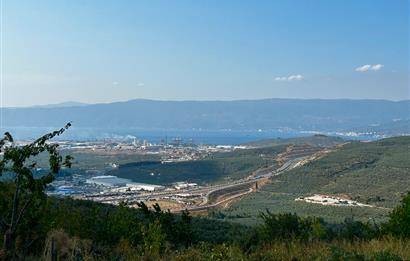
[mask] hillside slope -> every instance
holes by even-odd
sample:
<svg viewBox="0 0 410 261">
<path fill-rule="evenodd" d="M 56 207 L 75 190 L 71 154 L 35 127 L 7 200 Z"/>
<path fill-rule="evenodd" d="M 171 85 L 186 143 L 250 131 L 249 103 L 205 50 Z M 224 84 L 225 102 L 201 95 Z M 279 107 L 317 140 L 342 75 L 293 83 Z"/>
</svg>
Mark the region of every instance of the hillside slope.
<svg viewBox="0 0 410 261">
<path fill-rule="evenodd" d="M 247 143 L 243 144 L 245 145 L 258 148 L 269 147 L 284 144 L 303 145 L 307 145 L 317 147 L 321 147 L 325 148 L 328 147 L 332 147 L 341 143 L 346 142 L 342 138 L 317 134 L 311 136 L 283 139 L 279 138 L 275 139 L 265 139 Z"/>
<path fill-rule="evenodd" d="M 120 167 L 109 172 L 109 174 L 133 180 L 137 182 L 160 184 L 166 185 L 174 182 L 187 180 L 201 184 L 209 184 L 217 182 L 233 180 L 243 178 L 248 176 L 254 171 L 267 165 L 274 166 L 278 165 L 277 158 L 278 155 L 287 151 L 290 146 L 295 145 L 304 146 L 302 150 L 312 151 L 316 151 L 326 147 L 332 147 L 345 141 L 340 138 L 321 135 L 314 135 L 314 136 L 283 139 L 265 140 L 247 144 L 252 149 L 241 149 L 230 152 L 221 152 L 212 154 L 200 160 L 194 161 L 167 163 L 162 164 L 158 161 L 145 163 L 141 162 L 127 162 L 127 164 L 121 164 Z"/>
<path fill-rule="evenodd" d="M 265 186 L 258 192 L 247 197 L 233 205 L 231 209 L 227 211 L 231 216 L 239 214 L 249 219 L 255 219 L 256 215 L 252 214 L 267 208 L 279 212 L 287 211 L 294 212 L 304 215 L 311 215 L 322 216 L 331 220 L 342 220 L 346 217 L 354 216 L 365 219 L 370 218 L 383 219 L 391 208 L 397 205 L 404 193 L 410 190 L 410 137 L 395 137 L 367 143 L 359 142 L 352 142 L 325 156 L 286 173 L 273 179 L 272 183 Z M 355 200 L 359 202 L 376 206 L 375 208 L 363 207 L 324 206 L 303 202 L 295 202 L 296 197 L 309 196 L 314 194 L 327 194 Z"/>
<path fill-rule="evenodd" d="M 168 185 L 173 182 L 184 181 L 194 182 L 203 185 L 216 183 L 226 181 L 239 179 L 247 176 L 255 170 L 266 165 L 272 165 L 276 164 L 274 157 L 286 149 L 286 145 L 279 145 L 274 147 L 253 149 L 237 150 L 231 152 L 215 153 L 201 160 L 193 161 L 167 163 L 161 164 L 161 161 L 153 162 L 133 162 L 119 166 L 120 167 L 109 172 L 109 174 L 123 178 L 127 178 L 137 182 Z"/>
</svg>

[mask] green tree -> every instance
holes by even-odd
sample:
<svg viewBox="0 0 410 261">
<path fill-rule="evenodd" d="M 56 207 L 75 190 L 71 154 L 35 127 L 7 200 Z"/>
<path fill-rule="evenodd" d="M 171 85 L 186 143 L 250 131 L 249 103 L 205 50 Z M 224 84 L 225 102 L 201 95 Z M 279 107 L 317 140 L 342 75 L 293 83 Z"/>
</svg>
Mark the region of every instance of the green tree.
<svg viewBox="0 0 410 261">
<path fill-rule="evenodd" d="M 312 240 L 317 240 L 330 239 L 331 235 L 330 236 L 329 230 L 326 225 L 326 224 L 323 219 L 315 217 L 314 217 L 310 219 L 311 225 L 311 229 L 310 236 Z"/>
<path fill-rule="evenodd" d="M 307 239 L 310 233 L 311 227 L 310 221 L 306 219 L 302 219 L 295 214 L 288 213 L 280 214 L 274 214 L 267 210 L 266 213 L 261 213 L 260 216 L 264 222 L 262 226 L 262 232 L 265 237 L 269 240 L 278 239 L 292 239 L 296 238 L 303 239 Z"/>
<path fill-rule="evenodd" d="M 137 217 L 135 214 L 135 212 L 130 209 L 123 203 L 122 203 L 111 212 L 109 220 L 110 222 L 110 239 L 109 237 L 110 242 L 118 242 L 122 239 L 126 239 L 130 244 L 131 246 L 135 246 L 141 242 L 142 235 L 141 232 L 141 225 L 138 221 Z"/>
<path fill-rule="evenodd" d="M 346 218 L 342 224 L 341 225 L 338 232 L 338 236 L 345 239 L 351 240 L 368 239 L 372 237 L 373 235 L 377 233 L 376 230 L 378 228 L 370 225 L 372 224 L 368 223 L 363 223 L 359 221 L 357 221 L 352 218 Z"/>
<path fill-rule="evenodd" d="M 59 171 L 62 166 L 71 167 L 71 163 L 72 157 L 68 155 L 63 159 L 58 150 L 58 144 L 48 143 L 51 139 L 64 133 L 64 131 L 70 127 L 72 123 L 68 123 L 65 127 L 45 135 L 26 145 L 20 146 L 15 143 L 10 133 L 6 132 L 3 139 L 0 140 L 0 152 L 3 154 L 0 161 L 0 175 L 9 174 L 13 178 L 0 181 L 1 183 L 10 182 L 13 190 L 9 205 L 8 211 L 2 211 L 0 218 L 1 223 L 4 233 L 3 246 L 3 250 L 6 256 L 13 255 L 15 246 L 16 234 L 23 218 L 31 206 L 45 198 L 44 191 L 47 185 L 52 182 L 55 176 Z M 37 162 L 33 158 L 42 153 L 47 153 L 48 157 L 49 169 L 48 173 L 40 177 L 35 178 L 34 173 L 37 166 Z"/>
<path fill-rule="evenodd" d="M 192 218 L 188 210 L 184 210 L 181 214 L 181 218 L 179 223 L 177 227 L 178 232 L 178 241 L 187 246 L 191 245 L 194 241 L 194 236 L 192 228 Z"/>
<path fill-rule="evenodd" d="M 410 191 L 402 200 L 402 201 L 401 205 L 397 206 L 390 214 L 390 218 L 386 225 L 384 227 L 385 232 L 398 236 L 406 238 L 410 238 Z"/>
<path fill-rule="evenodd" d="M 157 218 L 154 222 L 150 223 L 146 229 L 143 229 L 144 241 L 144 246 L 145 254 L 146 256 L 150 256 L 154 258 L 159 258 L 165 243 L 166 235 L 163 231 L 162 226 L 159 220 Z"/>
</svg>

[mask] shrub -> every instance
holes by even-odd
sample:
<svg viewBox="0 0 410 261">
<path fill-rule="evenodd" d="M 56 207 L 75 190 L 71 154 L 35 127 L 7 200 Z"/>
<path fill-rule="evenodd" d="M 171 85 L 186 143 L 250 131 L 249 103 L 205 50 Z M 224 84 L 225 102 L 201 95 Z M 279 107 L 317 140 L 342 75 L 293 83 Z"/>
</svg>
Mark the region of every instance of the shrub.
<svg viewBox="0 0 410 261">
<path fill-rule="evenodd" d="M 303 219 L 299 217 L 295 214 L 288 213 L 282 214 L 273 214 L 267 210 L 266 213 L 261 213 L 261 217 L 264 223 L 262 227 L 262 231 L 263 235 L 269 240 L 278 239 L 293 239 L 297 238 L 302 239 L 306 239 L 309 237 L 311 229 L 311 222 L 307 219 Z"/>
<path fill-rule="evenodd" d="M 384 228 L 384 232 L 390 234 L 401 237 L 406 238 L 410 238 L 410 191 L 402 200 L 401 205 L 397 206 L 389 215 L 389 221 L 385 224 Z"/>
</svg>

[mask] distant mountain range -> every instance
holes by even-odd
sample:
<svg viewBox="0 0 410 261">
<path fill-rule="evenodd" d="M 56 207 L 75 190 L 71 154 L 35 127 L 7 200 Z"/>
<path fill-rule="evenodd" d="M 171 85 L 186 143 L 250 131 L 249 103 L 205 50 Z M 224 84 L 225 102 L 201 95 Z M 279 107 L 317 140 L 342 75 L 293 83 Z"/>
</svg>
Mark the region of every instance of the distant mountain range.
<svg viewBox="0 0 410 261">
<path fill-rule="evenodd" d="M 60 127 L 70 120 L 77 128 L 130 128 L 153 129 L 188 129 L 221 130 L 225 129 L 236 130 L 272 130 L 277 129 L 302 131 L 366 131 L 375 130 L 401 133 L 410 132 L 410 101 L 364 100 L 349 100 L 345 99 L 333 100 L 309 99 L 311 100 L 289 99 L 241 100 L 235 101 L 162 101 L 137 99 L 129 101 L 103 104 L 90 104 L 68 103 L 47 106 L 20 108 L 1 108 L 3 127 Z"/>
<path fill-rule="evenodd" d="M 89 104 L 77 102 L 72 101 L 68 101 L 68 102 L 57 103 L 53 104 L 39 105 L 27 107 L 30 108 L 56 108 L 65 107 L 69 107 L 84 106 Z"/>
</svg>

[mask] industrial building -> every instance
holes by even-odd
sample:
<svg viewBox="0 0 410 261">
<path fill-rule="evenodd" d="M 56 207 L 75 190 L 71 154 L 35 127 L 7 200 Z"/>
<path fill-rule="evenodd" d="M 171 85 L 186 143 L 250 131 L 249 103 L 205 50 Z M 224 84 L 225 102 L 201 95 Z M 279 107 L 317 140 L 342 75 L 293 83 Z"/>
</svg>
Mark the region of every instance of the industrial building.
<svg viewBox="0 0 410 261">
<path fill-rule="evenodd" d="M 131 190 L 139 190 L 154 191 L 161 190 L 165 188 L 164 186 L 149 184 L 131 182 L 129 179 L 120 178 L 115 176 L 105 175 L 103 176 L 97 176 L 87 179 L 86 182 L 88 184 L 113 188 L 127 188 Z"/>
<path fill-rule="evenodd" d="M 179 182 L 177 182 L 173 184 L 175 189 L 179 190 L 184 189 L 192 188 L 197 186 L 197 183 L 180 182 Z"/>
<path fill-rule="evenodd" d="M 130 180 L 116 177 L 116 176 L 105 175 L 103 176 L 97 176 L 90 178 L 86 180 L 86 183 L 91 184 L 104 186 L 109 187 L 119 187 L 126 186 L 126 184 L 130 182 Z"/>
<path fill-rule="evenodd" d="M 131 182 L 126 184 L 126 187 L 131 189 L 132 190 L 141 190 L 152 191 L 156 191 L 165 189 L 165 187 L 160 185 L 147 184 L 141 183 L 137 183 Z"/>
</svg>

